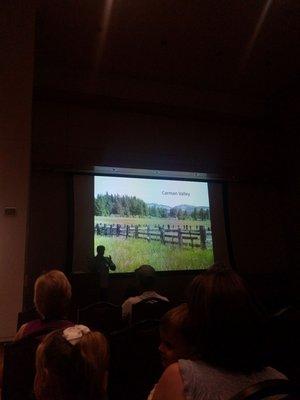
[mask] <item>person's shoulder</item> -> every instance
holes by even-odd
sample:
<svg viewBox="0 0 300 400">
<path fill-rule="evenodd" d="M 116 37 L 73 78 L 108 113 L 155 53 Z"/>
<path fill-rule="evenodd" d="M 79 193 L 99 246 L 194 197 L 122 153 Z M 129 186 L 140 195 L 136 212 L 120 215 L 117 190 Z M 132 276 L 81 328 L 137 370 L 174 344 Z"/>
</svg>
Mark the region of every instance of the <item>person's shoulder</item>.
<svg viewBox="0 0 300 400">
<path fill-rule="evenodd" d="M 163 296 L 160 294 L 156 292 L 155 291 L 155 295 L 158 299 L 169 302 L 169 299 L 167 297 Z"/>
<path fill-rule="evenodd" d="M 29 323 L 24 323 L 19 329 L 16 334 L 14 338 L 14 342 L 15 341 L 19 340 L 23 338 L 27 329 Z"/>
<path fill-rule="evenodd" d="M 35 319 L 23 324 L 19 329 L 15 336 L 14 340 L 19 340 L 25 337 L 35 331 L 41 329 L 42 323 L 40 319 Z"/>
<path fill-rule="evenodd" d="M 288 379 L 286 376 L 279 371 L 269 366 L 265 368 L 264 368 L 261 373 L 265 376 L 265 379 Z"/>
<path fill-rule="evenodd" d="M 197 382 L 198 387 L 205 385 L 210 384 L 215 384 L 212 382 L 216 382 L 222 380 L 227 376 L 231 379 L 232 377 L 232 373 L 219 368 L 213 366 L 199 359 L 195 360 L 187 359 L 178 359 L 179 368 L 182 378 L 184 382 Z"/>
<path fill-rule="evenodd" d="M 101 255 L 96 255 L 94 259 L 94 261 L 96 269 L 100 267 L 100 268 L 104 266 L 108 266 L 108 262 L 107 258 Z"/>
<path fill-rule="evenodd" d="M 142 300 L 140 296 L 132 296 L 128 298 L 124 301 L 122 306 L 128 304 L 135 304 L 141 301 Z"/>
<path fill-rule="evenodd" d="M 182 380 L 178 363 L 176 362 L 167 367 L 163 373 L 158 383 L 154 393 L 153 400 L 185 400 L 184 392 L 184 388 Z"/>
<path fill-rule="evenodd" d="M 160 295 L 160 298 L 165 301 L 168 302 L 169 302 L 169 299 L 167 297 L 163 296 Z"/>
<path fill-rule="evenodd" d="M 198 361 L 194 361 L 189 359 L 179 359 L 178 361 L 178 365 L 181 375 L 185 377 L 186 376 L 190 376 L 196 374 L 200 371 L 203 373 L 203 371 L 206 371 L 211 369 L 211 368 L 197 360 Z"/>
<path fill-rule="evenodd" d="M 133 305 L 138 303 L 142 299 L 138 296 L 134 296 L 136 297 L 130 297 L 123 302 L 122 307 L 122 318 L 125 320 L 130 320 L 131 316 L 132 308 Z"/>
<path fill-rule="evenodd" d="M 180 372 L 179 363 L 177 362 L 175 362 L 171 364 L 165 369 L 165 373 L 168 378 L 178 378 L 176 377 L 180 376 Z"/>
</svg>

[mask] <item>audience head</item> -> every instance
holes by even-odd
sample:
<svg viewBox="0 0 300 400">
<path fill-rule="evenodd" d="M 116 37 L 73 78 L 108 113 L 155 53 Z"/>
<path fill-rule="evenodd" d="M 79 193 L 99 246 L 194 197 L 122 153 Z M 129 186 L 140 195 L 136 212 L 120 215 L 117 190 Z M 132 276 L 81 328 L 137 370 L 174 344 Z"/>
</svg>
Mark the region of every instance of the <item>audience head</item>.
<svg viewBox="0 0 300 400">
<path fill-rule="evenodd" d="M 109 353 L 107 341 L 103 335 L 99 332 L 91 332 L 86 326 L 80 325 L 53 332 L 47 335 L 37 349 L 36 358 L 36 373 L 34 385 L 34 391 L 37 400 L 100 400 L 105 397 L 107 380 L 107 376 Z"/>
<path fill-rule="evenodd" d="M 52 270 L 42 275 L 36 280 L 34 288 L 34 301 L 36 308 L 40 315 L 44 318 L 60 318 L 65 317 L 70 302 L 71 296 L 71 286 L 67 278 L 64 273 L 58 270 Z"/>
<path fill-rule="evenodd" d="M 105 252 L 105 246 L 101 245 L 98 245 L 96 249 L 97 250 L 97 254 L 101 256 L 103 256 Z"/>
<path fill-rule="evenodd" d="M 211 364 L 233 370 L 244 372 L 258 370 L 263 367 L 262 347 L 263 343 L 264 317 L 257 308 L 241 277 L 230 268 L 219 264 L 215 264 L 207 270 L 198 275 L 192 282 L 188 296 L 189 320 L 192 327 L 190 340 L 193 341 L 199 358 Z"/>
<path fill-rule="evenodd" d="M 189 358 L 192 354 L 192 350 L 187 341 L 185 337 L 185 331 L 186 323 L 188 312 L 187 304 L 181 304 L 180 306 L 173 308 L 166 313 L 161 319 L 160 326 L 160 336 L 161 340 L 159 350 L 161 354 L 162 362 L 163 366 L 166 367 L 171 364 L 179 360 Z"/>
<path fill-rule="evenodd" d="M 142 265 L 137 269 L 135 270 L 135 274 L 139 285 L 142 290 L 150 290 L 154 289 L 156 281 L 156 275 L 155 270 L 152 266 L 148 265 Z"/>
</svg>

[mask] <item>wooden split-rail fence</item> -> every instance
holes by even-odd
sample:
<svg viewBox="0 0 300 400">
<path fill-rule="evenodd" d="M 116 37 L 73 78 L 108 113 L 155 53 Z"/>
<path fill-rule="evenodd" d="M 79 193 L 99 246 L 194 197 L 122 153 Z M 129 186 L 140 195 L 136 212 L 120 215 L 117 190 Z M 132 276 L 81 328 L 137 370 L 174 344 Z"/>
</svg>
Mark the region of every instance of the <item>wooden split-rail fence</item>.
<svg viewBox="0 0 300 400">
<path fill-rule="evenodd" d="M 128 238 L 143 239 L 149 241 L 159 241 L 163 244 L 177 245 L 180 246 L 188 245 L 192 247 L 200 247 L 204 249 L 212 246 L 212 235 L 210 229 L 200 225 L 193 228 L 187 225 L 177 226 L 177 230 L 174 224 L 172 228 L 170 225 L 164 226 L 160 226 L 150 227 L 148 224 L 143 226 L 139 225 L 104 224 L 97 224 L 95 226 L 95 234 L 102 236 L 112 236 Z"/>
</svg>

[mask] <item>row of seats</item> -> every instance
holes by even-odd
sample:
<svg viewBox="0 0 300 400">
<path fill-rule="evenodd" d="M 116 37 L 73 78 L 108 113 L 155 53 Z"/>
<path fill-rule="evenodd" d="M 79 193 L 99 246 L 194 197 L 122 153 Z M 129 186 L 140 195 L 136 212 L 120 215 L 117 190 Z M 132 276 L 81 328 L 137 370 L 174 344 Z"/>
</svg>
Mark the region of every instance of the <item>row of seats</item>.
<svg viewBox="0 0 300 400">
<path fill-rule="evenodd" d="M 92 329 L 101 331 L 105 333 L 110 333 L 125 326 L 122 320 L 122 306 L 102 301 L 94 303 L 82 308 L 78 308 L 76 314 L 76 324 L 83 324 L 88 326 Z M 157 298 L 147 298 L 132 306 L 132 313 L 131 322 L 134 323 L 142 321 L 146 319 L 160 319 L 168 310 L 172 308 L 172 303 L 161 300 Z M 25 323 L 39 318 L 38 314 L 34 309 L 23 312 L 19 312 L 18 317 L 17 330 Z"/>
<path fill-rule="evenodd" d="M 110 400 L 139 400 L 146 399 L 148 394 L 158 380 L 162 371 L 158 349 L 159 341 L 159 320 L 145 320 L 115 332 L 108 336 L 110 345 L 111 358 L 108 387 L 108 396 Z M 19 341 L 6 345 L 4 355 L 4 368 L 2 400 L 35 400 L 32 389 L 35 372 L 35 353 L 41 337 L 27 337 Z M 253 385 L 234 396 L 231 400 L 257 400 L 266 399 L 279 394 L 286 395 L 281 399 L 288 400 L 295 400 L 300 398 L 299 389 L 295 384 L 289 381 L 277 380 L 270 380 Z"/>
<path fill-rule="evenodd" d="M 162 372 L 159 351 L 159 320 L 144 320 L 121 330 L 111 333 L 108 337 L 110 345 L 110 358 L 109 385 L 108 387 L 109 399 L 114 400 L 130 399 L 135 400 L 145 399 L 152 388 L 159 378 Z M 4 366 L 3 377 L 2 400 L 30 400 L 34 399 L 32 390 L 35 372 L 35 353 L 41 339 L 40 335 L 26 337 L 18 341 L 6 345 L 4 351 Z M 41 332 L 42 336 L 50 332 Z"/>
<path fill-rule="evenodd" d="M 160 342 L 159 330 L 160 317 L 173 306 L 168 302 L 153 296 L 132 305 L 132 310 L 129 327 L 122 321 L 122 307 L 106 302 L 97 303 L 78 309 L 72 320 L 78 324 L 87 325 L 93 330 L 99 330 L 106 334 L 110 345 L 110 365 L 109 370 L 108 393 L 110 400 L 130 399 L 139 400 L 145 399 L 161 375 L 162 371 L 158 347 Z M 37 347 L 45 335 L 65 323 L 73 325 L 71 321 L 61 320 L 54 328 L 47 319 L 35 321 L 38 316 L 32 311 L 19 314 L 18 327 L 25 322 L 32 321 L 25 326 L 34 326 L 36 330 L 27 328 L 27 333 L 23 337 L 19 336 L 17 341 L 5 346 L 4 355 L 3 400 L 30 400 L 34 398 L 32 389 L 35 372 L 35 354 Z M 252 385 L 236 395 L 232 400 L 249 399 L 262 399 L 265 394 L 291 393 L 295 391 L 293 385 L 289 383 L 277 382 L 273 380 L 259 385 Z M 211 268 L 211 273 L 204 277 L 199 276 L 194 285 L 195 291 L 201 283 L 205 287 L 210 287 L 208 279 L 218 274 L 228 278 L 233 274 L 232 270 Z M 37 305 L 40 315 L 47 315 L 43 309 L 47 305 L 51 315 L 51 302 L 46 299 Z M 237 320 L 243 323 L 244 308 L 229 326 L 230 337 L 234 337 L 234 331 L 230 329 Z M 201 308 L 203 295 L 199 296 L 200 312 L 197 307 L 197 313 L 191 314 L 195 320 L 205 314 Z M 251 342 L 252 330 L 241 330 L 244 338 Z M 273 334 L 280 331 L 276 326 L 269 325 L 273 331 L 269 338 L 277 336 Z M 276 339 L 275 346 L 265 346 L 266 351 L 269 347 L 271 357 L 276 346 Z M 190 359 L 186 351 L 182 357 L 178 354 L 178 358 Z M 160 348 L 163 349 L 162 345 L 166 339 L 162 334 Z M 266 376 L 272 376 L 278 378 L 282 374 L 274 373 Z M 212 329 L 210 337 L 220 330 Z M 249 366 L 257 364 L 251 364 L 252 358 L 249 353 Z M 164 317 L 161 327 L 162 333 L 165 321 Z M 238 335 L 234 343 L 240 344 Z M 182 307 L 186 310 L 187 305 L 183 305 L 170 312 Z M 276 357 L 272 361 L 271 365 L 275 365 Z M 190 307 L 194 307 L 194 303 L 189 303 Z M 205 277 L 206 286 L 202 282 Z M 219 317 L 222 321 L 222 313 Z M 190 361 L 195 365 L 196 361 Z M 298 397 L 286 397 L 294 399 Z M 183 326 L 181 319 L 179 323 Z M 66 289 L 70 289 L 69 284 Z M 68 295 L 72 292 L 68 290 Z M 196 355 L 201 353 L 192 353 Z M 258 356 L 262 355 L 258 352 Z"/>
<path fill-rule="evenodd" d="M 161 367 L 159 351 L 159 333 L 158 326 L 160 317 L 171 308 L 171 304 L 162 300 L 149 298 L 133 306 L 131 326 L 125 328 L 122 319 L 122 307 L 106 302 L 98 302 L 77 310 L 77 323 L 89 326 L 92 329 L 104 332 L 108 337 L 110 342 L 111 362 L 111 368 L 109 376 L 109 399 L 127 399 L 130 392 L 130 398 L 134 400 L 145 398 L 161 374 Z M 4 351 L 4 364 L 2 400 L 32 400 L 32 389 L 35 371 L 35 351 L 43 336 L 50 332 L 45 330 L 36 335 L 27 337 L 15 342 L 6 345 Z M 27 322 L 36 318 L 35 310 L 19 314 L 18 321 L 18 327 Z"/>
<path fill-rule="evenodd" d="M 88 326 L 92 329 L 102 331 L 106 333 L 110 333 L 124 326 L 122 319 L 122 310 L 121 306 L 116 305 L 104 302 L 98 302 L 77 310 L 77 323 L 83 324 Z M 131 323 L 135 323 L 149 319 L 159 319 L 172 307 L 171 303 L 155 298 L 147 298 L 132 306 L 132 310 Z"/>
</svg>

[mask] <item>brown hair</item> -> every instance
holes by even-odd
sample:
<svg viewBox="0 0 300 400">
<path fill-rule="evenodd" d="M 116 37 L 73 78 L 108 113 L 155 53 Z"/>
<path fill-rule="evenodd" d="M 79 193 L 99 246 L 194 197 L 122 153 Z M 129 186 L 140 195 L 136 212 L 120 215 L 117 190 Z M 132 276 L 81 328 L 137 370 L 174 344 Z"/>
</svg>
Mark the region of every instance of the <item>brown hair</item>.
<svg viewBox="0 0 300 400">
<path fill-rule="evenodd" d="M 135 275 L 139 284 L 140 288 L 143 290 L 149 290 L 154 288 L 156 283 L 156 272 L 154 268 L 150 265 L 141 265 L 140 267 L 135 270 Z"/>
<path fill-rule="evenodd" d="M 44 338 L 43 342 L 39 345 L 36 356 L 36 374 L 34 386 L 34 390 L 37 400 L 100 400 L 105 395 L 106 389 L 106 380 L 108 367 L 109 353 L 107 339 L 99 332 L 89 332 L 83 335 L 81 339 L 74 345 L 68 342 L 62 335 L 62 330 L 51 333 Z"/>
<path fill-rule="evenodd" d="M 192 329 L 190 339 L 194 344 L 197 350 L 198 357 L 211 364 L 231 370 L 236 370 L 242 372 L 249 372 L 261 369 L 263 365 L 262 345 L 263 346 L 264 317 L 255 304 L 241 277 L 232 269 L 220 264 L 214 264 L 212 267 L 198 275 L 192 282 L 188 296 L 189 318 Z"/>
<path fill-rule="evenodd" d="M 167 312 L 164 315 L 161 319 L 160 324 L 160 329 L 175 332 L 181 331 L 184 325 L 184 322 L 187 316 L 188 312 L 188 308 L 186 303 L 184 303 L 180 305 L 171 309 Z"/>
<path fill-rule="evenodd" d="M 42 317 L 47 318 L 60 318 L 65 317 L 67 310 L 71 297 L 71 286 L 67 278 L 63 272 L 58 270 L 51 270 L 37 278 L 34 288 L 34 302 L 37 310 Z"/>
<path fill-rule="evenodd" d="M 173 340 L 176 345 L 176 350 L 178 350 L 178 356 L 181 358 L 191 358 L 194 352 L 193 348 L 188 341 L 188 334 L 189 330 L 188 319 L 188 308 L 186 302 L 180 305 L 171 309 L 167 312 L 163 316 L 160 321 L 160 332 L 172 336 Z"/>
</svg>

